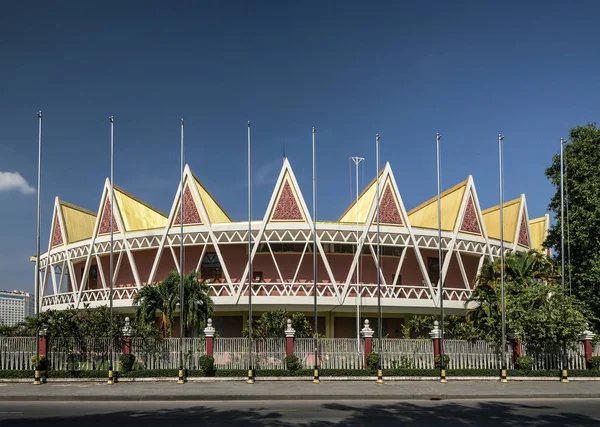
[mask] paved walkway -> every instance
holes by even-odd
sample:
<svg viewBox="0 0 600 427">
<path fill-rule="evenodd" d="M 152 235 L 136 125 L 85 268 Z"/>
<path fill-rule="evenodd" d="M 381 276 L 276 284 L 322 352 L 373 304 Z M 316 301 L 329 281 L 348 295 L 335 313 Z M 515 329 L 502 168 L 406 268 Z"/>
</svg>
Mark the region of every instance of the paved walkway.
<svg viewBox="0 0 600 427">
<path fill-rule="evenodd" d="M 317 385 L 311 382 L 257 381 L 253 386 L 241 381 L 213 382 L 190 382 L 181 386 L 173 382 L 145 382 L 121 383 L 110 386 L 103 383 L 50 383 L 37 386 L 24 383 L 0 383 L 0 401 L 30 401 L 34 400 L 61 401 L 166 401 L 279 400 L 428 400 L 453 399 L 548 398 L 600 398 L 600 383 L 595 381 L 574 381 L 563 385 L 560 381 L 527 382 L 511 382 L 504 384 L 494 381 L 450 381 L 446 384 L 430 381 L 390 381 L 383 384 L 363 381 L 323 382 Z"/>
</svg>

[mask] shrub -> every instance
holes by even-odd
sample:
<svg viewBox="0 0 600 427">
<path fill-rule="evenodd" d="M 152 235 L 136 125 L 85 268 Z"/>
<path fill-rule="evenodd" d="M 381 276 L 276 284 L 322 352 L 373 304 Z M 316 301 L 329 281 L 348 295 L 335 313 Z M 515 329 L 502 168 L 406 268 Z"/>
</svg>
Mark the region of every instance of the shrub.
<svg viewBox="0 0 600 427">
<path fill-rule="evenodd" d="M 591 357 L 589 361 L 588 360 L 588 365 L 590 369 L 600 369 L 600 356 L 595 356 Z"/>
<path fill-rule="evenodd" d="M 413 360 L 412 356 L 404 355 L 400 357 L 400 360 L 393 360 L 392 363 L 392 368 L 395 369 L 408 369 L 413 367 Z"/>
<path fill-rule="evenodd" d="M 49 363 L 46 357 L 40 354 L 39 359 L 39 367 L 41 371 L 46 371 L 48 368 L 48 363 Z M 36 368 L 37 359 L 36 355 L 32 355 L 30 359 L 33 367 Z"/>
<path fill-rule="evenodd" d="M 435 359 L 435 368 L 437 369 L 441 369 L 443 368 L 448 369 L 450 358 L 447 354 L 444 354 L 443 365 L 442 367 L 441 355 L 436 356 Z"/>
<path fill-rule="evenodd" d="M 367 365 L 368 369 L 373 371 L 378 369 L 379 363 L 379 357 L 378 353 L 372 352 L 367 357 Z"/>
<path fill-rule="evenodd" d="M 144 364 L 141 362 L 134 362 L 132 366 L 132 371 L 137 371 L 144 370 L 146 369 Z"/>
<path fill-rule="evenodd" d="M 122 354 L 119 359 L 119 371 L 124 373 L 126 372 L 130 372 L 133 368 L 133 367 L 135 360 L 135 356 L 131 354 Z"/>
<path fill-rule="evenodd" d="M 516 368 L 521 371 L 528 372 L 532 370 L 533 369 L 534 361 L 532 357 L 528 356 L 519 356 L 516 362 Z"/>
<path fill-rule="evenodd" d="M 199 370 L 202 372 L 206 375 L 211 375 L 214 371 L 214 356 L 204 355 L 199 358 L 198 364 L 199 368 Z"/>
<path fill-rule="evenodd" d="M 301 369 L 302 368 L 302 364 L 298 356 L 294 355 L 289 355 L 285 357 L 285 365 L 287 370 L 291 372 L 295 372 Z"/>
</svg>

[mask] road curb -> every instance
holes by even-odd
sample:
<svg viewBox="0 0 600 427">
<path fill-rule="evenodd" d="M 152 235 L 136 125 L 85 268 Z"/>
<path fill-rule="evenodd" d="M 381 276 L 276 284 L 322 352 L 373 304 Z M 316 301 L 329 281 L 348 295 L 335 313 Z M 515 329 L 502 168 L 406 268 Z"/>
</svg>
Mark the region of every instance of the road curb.
<svg viewBox="0 0 600 427">
<path fill-rule="evenodd" d="M 46 401 L 50 402 L 85 401 L 89 402 L 106 401 L 197 401 L 201 402 L 224 401 L 260 401 L 264 400 L 279 401 L 292 401 L 296 400 L 311 401 L 360 400 L 378 401 L 385 400 L 470 400 L 474 399 L 481 400 L 504 399 L 579 399 L 600 398 L 600 393 L 549 394 L 551 393 L 504 394 L 497 393 L 483 394 L 425 393 L 425 394 L 353 395 L 336 394 L 328 395 L 271 395 L 265 394 L 243 395 L 217 395 L 213 394 L 183 395 L 152 395 L 146 396 L 124 395 L 96 395 L 92 396 L 78 395 L 44 395 L 40 394 L 32 395 L 4 395 L 0 397 L 0 401 Z"/>
</svg>

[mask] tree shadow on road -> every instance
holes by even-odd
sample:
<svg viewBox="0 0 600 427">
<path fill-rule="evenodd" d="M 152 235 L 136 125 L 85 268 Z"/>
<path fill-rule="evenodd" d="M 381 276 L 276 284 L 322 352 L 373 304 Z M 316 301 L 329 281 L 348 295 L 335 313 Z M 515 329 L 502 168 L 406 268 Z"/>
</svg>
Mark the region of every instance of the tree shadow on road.
<svg viewBox="0 0 600 427">
<path fill-rule="evenodd" d="M 53 427 L 58 426 L 109 427 L 124 425 L 128 427 L 207 426 L 236 427 L 272 426 L 276 427 L 299 426 L 311 427 L 320 426 L 437 426 L 465 426 L 469 425 L 490 427 L 501 426 L 529 427 L 538 426 L 556 426 L 583 427 L 600 425 L 598 420 L 585 415 L 571 412 L 562 412 L 550 403 L 546 405 L 522 404 L 510 402 L 442 402 L 402 402 L 386 404 L 375 404 L 361 407 L 338 403 L 315 403 L 314 407 L 301 407 L 306 413 L 296 413 L 293 420 L 286 420 L 286 412 L 278 412 L 275 404 L 263 409 L 258 403 L 252 408 L 228 410 L 219 410 L 211 408 L 209 404 L 186 408 L 176 408 L 139 411 L 119 411 L 89 415 L 41 418 L 24 418 L 0 421 L 1 426 L 14 426 L 19 425 Z M 312 412 L 310 408 L 319 408 Z M 155 406 L 161 407 L 158 401 Z"/>
</svg>

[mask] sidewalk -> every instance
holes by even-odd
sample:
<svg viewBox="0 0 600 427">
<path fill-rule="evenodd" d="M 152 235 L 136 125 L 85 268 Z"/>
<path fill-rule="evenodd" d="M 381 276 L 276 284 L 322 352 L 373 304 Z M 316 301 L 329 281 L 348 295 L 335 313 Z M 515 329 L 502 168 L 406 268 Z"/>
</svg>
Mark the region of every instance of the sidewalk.
<svg viewBox="0 0 600 427">
<path fill-rule="evenodd" d="M 254 385 L 249 385 L 242 381 L 212 382 L 190 382 L 181 386 L 175 383 L 155 382 L 121 383 L 110 386 L 103 383 L 50 383 L 37 386 L 21 383 L 0 383 L 0 401 L 202 401 L 303 400 L 407 400 L 482 399 L 517 398 L 521 399 L 536 398 L 600 398 L 600 385 L 595 381 L 577 381 L 564 384 L 558 381 L 528 382 L 510 382 L 506 384 L 490 381 L 450 381 L 446 384 L 430 381 L 389 381 L 383 384 L 363 381 L 325 382 L 314 384 L 310 381 L 296 382 L 257 381 Z"/>
</svg>

